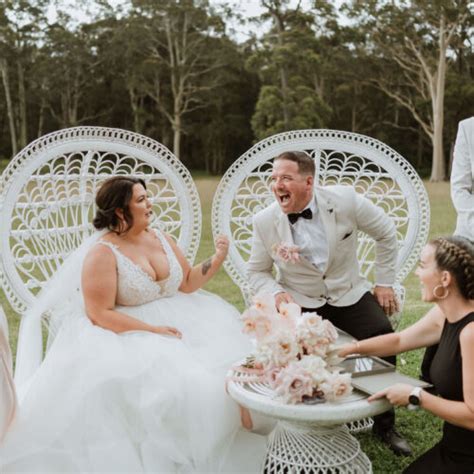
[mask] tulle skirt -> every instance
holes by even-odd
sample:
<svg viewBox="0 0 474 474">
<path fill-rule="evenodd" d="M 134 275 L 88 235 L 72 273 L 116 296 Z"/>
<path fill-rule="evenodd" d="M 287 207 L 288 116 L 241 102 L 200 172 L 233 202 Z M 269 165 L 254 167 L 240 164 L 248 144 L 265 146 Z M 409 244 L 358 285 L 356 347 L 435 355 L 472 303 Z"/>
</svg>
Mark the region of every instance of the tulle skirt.
<svg viewBox="0 0 474 474">
<path fill-rule="evenodd" d="M 118 310 L 152 324 L 177 327 L 183 334 L 182 340 L 140 331 L 118 334 L 95 326 L 82 314 L 68 318 L 59 331 L 21 404 L 17 419 L 0 450 L 0 472 L 159 472 L 163 473 L 218 472 L 250 472 L 259 470 L 265 450 L 265 438 L 241 430 L 238 406 L 225 392 L 225 373 L 232 364 L 246 355 L 252 349 L 249 340 L 242 334 L 237 311 L 217 296 L 201 291 L 193 294 L 179 294 L 136 307 L 119 307 Z"/>
</svg>

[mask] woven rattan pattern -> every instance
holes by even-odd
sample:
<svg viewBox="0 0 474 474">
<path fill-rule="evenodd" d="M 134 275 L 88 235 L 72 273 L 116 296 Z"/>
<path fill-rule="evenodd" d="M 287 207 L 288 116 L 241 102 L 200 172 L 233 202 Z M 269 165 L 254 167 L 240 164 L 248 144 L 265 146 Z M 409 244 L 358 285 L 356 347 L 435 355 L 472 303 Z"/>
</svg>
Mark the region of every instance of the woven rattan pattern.
<svg viewBox="0 0 474 474">
<path fill-rule="evenodd" d="M 0 179 L 0 213 L 2 225 L 0 256 L 0 283 L 12 307 L 21 314 L 34 300 L 34 296 L 68 255 L 93 231 L 91 221 L 95 211 L 94 197 L 97 189 L 104 180 L 113 175 L 127 175 L 143 177 L 147 184 L 156 218 L 151 226 L 158 226 L 174 236 L 190 261 L 194 260 L 198 248 L 201 231 L 201 211 L 198 193 L 190 174 L 178 159 L 165 147 L 152 139 L 129 131 L 99 127 L 76 127 L 49 134 L 33 142 L 12 159 Z"/>
<path fill-rule="evenodd" d="M 377 140 L 360 134 L 331 130 L 297 130 L 276 135 L 261 141 L 235 161 L 223 177 L 219 185 L 213 202 L 212 221 L 214 235 L 222 233 L 232 236 L 229 256 L 224 265 L 227 272 L 239 287 L 247 301 L 251 293 L 245 275 L 245 265 L 250 253 L 253 215 L 274 201 L 270 188 L 270 175 L 273 158 L 284 151 L 295 150 L 305 150 L 315 159 L 317 174 L 315 182 L 322 185 L 337 184 L 352 185 L 359 192 L 379 206 L 393 219 L 396 226 L 399 249 L 397 283 L 401 283 L 416 263 L 420 251 L 428 236 L 430 211 L 428 197 L 422 181 L 410 163 L 394 150 Z M 375 262 L 374 241 L 364 233 L 359 233 L 358 257 L 363 275 L 370 275 Z M 400 295 L 403 299 L 403 288 L 399 285 Z"/>
</svg>

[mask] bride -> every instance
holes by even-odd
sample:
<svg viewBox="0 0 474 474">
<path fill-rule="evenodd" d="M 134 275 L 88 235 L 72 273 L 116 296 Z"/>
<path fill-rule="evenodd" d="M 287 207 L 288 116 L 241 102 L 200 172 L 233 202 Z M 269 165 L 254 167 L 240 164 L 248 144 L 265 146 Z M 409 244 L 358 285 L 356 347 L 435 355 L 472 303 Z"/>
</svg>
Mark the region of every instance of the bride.
<svg viewBox="0 0 474 474">
<path fill-rule="evenodd" d="M 241 331 L 237 311 L 217 296 L 198 290 L 216 273 L 227 255 L 229 241 L 224 237 L 217 238 L 215 255 L 196 267 L 191 267 L 173 240 L 163 233 L 149 229 L 152 212 L 143 180 L 127 177 L 112 177 L 104 183 L 96 196 L 97 212 L 93 222 L 99 232 L 82 260 L 81 296 L 74 287 L 70 295 L 57 294 L 64 283 L 57 280 L 48 291 L 55 295 L 56 303 L 50 310 L 50 327 L 53 337 L 43 362 L 31 381 L 15 424 L 0 449 L 0 472 L 221 472 L 257 470 L 265 449 L 263 437 L 241 431 L 239 408 L 225 392 L 224 379 L 226 370 L 250 351 L 250 343 Z M 71 275 L 80 271 L 73 268 Z"/>
</svg>

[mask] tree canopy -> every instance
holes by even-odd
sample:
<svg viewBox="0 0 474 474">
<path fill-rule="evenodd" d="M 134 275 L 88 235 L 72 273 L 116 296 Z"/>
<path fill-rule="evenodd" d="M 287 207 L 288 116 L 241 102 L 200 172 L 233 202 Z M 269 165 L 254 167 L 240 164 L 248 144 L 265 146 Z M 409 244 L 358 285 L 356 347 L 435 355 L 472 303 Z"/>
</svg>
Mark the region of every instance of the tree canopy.
<svg viewBox="0 0 474 474">
<path fill-rule="evenodd" d="M 50 13 L 59 3 L 52 0 L 5 0 L 0 7 L 0 72 L 1 78 L 0 111 L 0 157 L 9 159 L 31 140 L 56 129 L 81 125 L 96 125 L 123 128 L 143 133 L 165 144 L 190 168 L 216 174 L 222 173 L 230 164 L 257 141 L 278 132 L 306 128 L 332 128 L 362 133 L 381 139 L 405 156 L 421 173 L 436 181 L 447 178 L 458 121 L 474 114 L 474 4 L 467 0 L 345 1 L 336 10 L 332 1 L 313 0 L 310 9 L 286 0 L 260 0 L 262 14 L 243 23 L 251 38 L 241 42 L 229 33 L 239 19 L 231 5 L 203 0 L 126 0 L 113 8 L 107 0 L 75 1 L 75 6 L 88 12 L 80 22 L 67 11 L 56 10 L 53 21 Z"/>
</svg>

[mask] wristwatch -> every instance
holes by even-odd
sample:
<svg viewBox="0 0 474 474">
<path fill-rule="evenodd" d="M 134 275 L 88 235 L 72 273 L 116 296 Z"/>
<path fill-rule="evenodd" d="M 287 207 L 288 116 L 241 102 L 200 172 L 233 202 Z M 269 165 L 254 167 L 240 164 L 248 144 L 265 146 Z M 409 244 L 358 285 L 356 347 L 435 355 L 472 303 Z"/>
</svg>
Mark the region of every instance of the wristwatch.
<svg viewBox="0 0 474 474">
<path fill-rule="evenodd" d="M 413 410 L 415 410 L 419 408 L 421 404 L 421 396 L 422 388 L 420 387 L 415 387 L 410 394 L 408 399 L 409 401 L 408 409 Z"/>
</svg>

